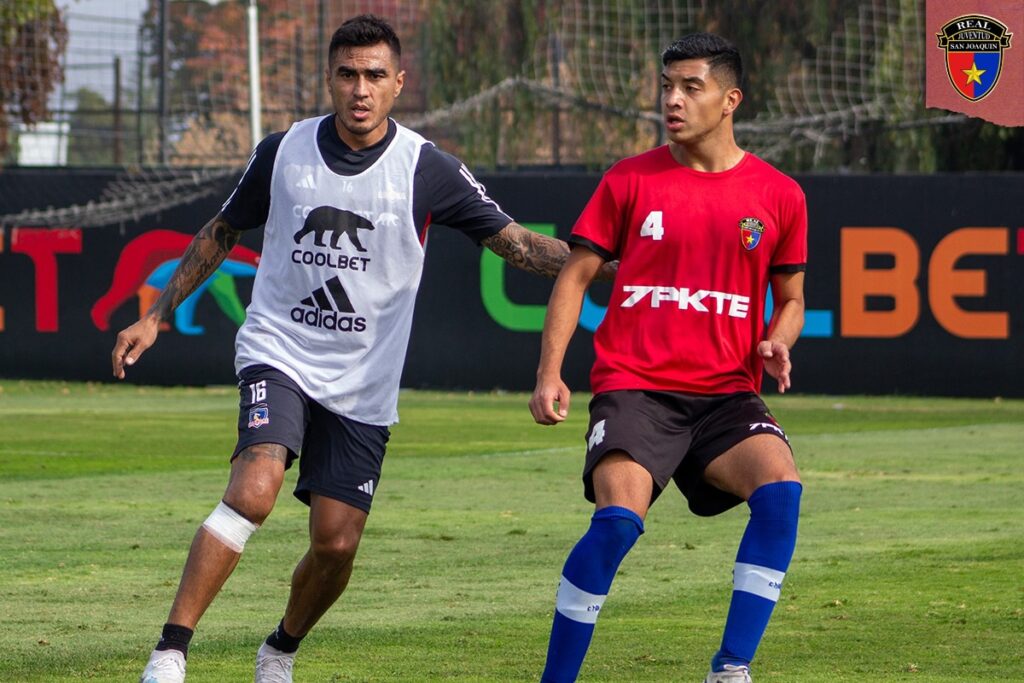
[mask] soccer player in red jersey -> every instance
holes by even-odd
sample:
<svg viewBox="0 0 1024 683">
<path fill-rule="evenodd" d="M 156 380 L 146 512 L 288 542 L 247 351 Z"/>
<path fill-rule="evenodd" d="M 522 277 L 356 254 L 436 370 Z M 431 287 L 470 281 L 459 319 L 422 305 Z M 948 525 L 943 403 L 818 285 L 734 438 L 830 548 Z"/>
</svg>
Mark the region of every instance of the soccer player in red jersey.
<svg viewBox="0 0 1024 683">
<path fill-rule="evenodd" d="M 606 174 L 572 230 L 572 254 L 556 281 L 545 322 L 537 384 L 529 406 L 536 422 L 552 426 L 567 418 L 571 394 L 560 376 L 565 351 L 577 323 L 585 291 L 604 262 L 621 259 L 606 317 L 597 331 L 583 492 L 597 506 L 588 530 L 573 549 L 563 567 L 543 682 L 575 681 L 618 565 L 639 536 L 649 508 L 672 479 L 696 515 L 714 516 L 746 500 L 751 514 L 734 565 L 734 588 L 720 649 L 712 658 L 707 683 L 750 682 L 750 664 L 770 618 L 794 549 L 802 487 L 787 437 L 758 395 L 763 369 L 777 381 L 780 393 L 790 388 L 790 350 L 803 327 L 807 221 L 804 195 L 797 183 L 736 144 L 732 117 L 741 101 L 742 62 L 736 47 L 712 34 L 693 34 L 674 42 L 662 54 L 661 100 L 669 144 L 618 162 Z M 765 301 L 770 284 L 774 304 L 772 318 L 765 326 Z"/>
</svg>

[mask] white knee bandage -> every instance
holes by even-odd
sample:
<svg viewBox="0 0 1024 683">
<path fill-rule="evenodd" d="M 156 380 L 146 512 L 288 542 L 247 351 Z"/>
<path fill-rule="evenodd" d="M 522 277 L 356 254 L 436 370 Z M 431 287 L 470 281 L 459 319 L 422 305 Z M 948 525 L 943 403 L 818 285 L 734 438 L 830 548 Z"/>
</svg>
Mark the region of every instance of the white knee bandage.
<svg viewBox="0 0 1024 683">
<path fill-rule="evenodd" d="M 242 552 L 247 540 L 258 527 L 221 501 L 201 526 L 232 550 L 238 553 Z"/>
</svg>

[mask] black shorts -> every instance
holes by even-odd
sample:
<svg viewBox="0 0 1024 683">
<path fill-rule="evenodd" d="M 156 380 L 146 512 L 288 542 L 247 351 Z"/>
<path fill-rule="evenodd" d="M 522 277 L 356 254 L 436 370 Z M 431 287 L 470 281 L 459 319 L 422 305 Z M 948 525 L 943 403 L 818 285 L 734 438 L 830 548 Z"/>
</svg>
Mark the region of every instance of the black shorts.
<svg viewBox="0 0 1024 683">
<path fill-rule="evenodd" d="M 246 367 L 239 372 L 240 408 L 238 426 L 238 441 L 232 456 L 232 460 L 248 446 L 265 443 L 281 444 L 288 449 L 287 469 L 296 457 L 300 457 L 300 471 L 294 495 L 308 506 L 311 494 L 323 495 L 369 512 L 373 496 L 378 486 L 389 432 L 387 426 L 369 425 L 334 414 L 309 397 L 285 374 L 269 366 L 260 364 Z"/>
<path fill-rule="evenodd" d="M 590 424 L 587 434 L 588 447 L 583 476 L 585 498 L 594 503 L 592 471 L 603 456 L 613 450 L 622 450 L 651 473 L 654 483 L 652 504 L 672 478 L 686 497 L 691 511 L 702 516 L 716 515 L 738 505 L 742 500 L 709 484 L 703 477 L 704 470 L 711 461 L 748 437 L 764 433 L 776 435 L 788 444 L 788 439 L 759 396 L 753 393 L 703 396 L 669 392 L 623 390 L 598 394 L 590 401 Z"/>
</svg>

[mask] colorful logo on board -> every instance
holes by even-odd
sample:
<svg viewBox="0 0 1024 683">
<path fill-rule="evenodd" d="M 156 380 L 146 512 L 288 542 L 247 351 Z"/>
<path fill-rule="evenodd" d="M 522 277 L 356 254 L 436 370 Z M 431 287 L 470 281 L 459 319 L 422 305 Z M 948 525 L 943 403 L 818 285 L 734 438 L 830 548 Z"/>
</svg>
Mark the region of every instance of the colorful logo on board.
<svg viewBox="0 0 1024 683">
<path fill-rule="evenodd" d="M 1003 51 L 1010 48 L 1012 33 L 1008 32 L 1007 26 L 995 19 L 984 15 L 975 14 L 958 17 L 949 22 L 937 34 L 938 48 L 946 51 L 946 69 L 951 83 L 958 93 L 967 100 L 978 101 L 992 93 L 996 86 L 1003 66 Z"/>
<path fill-rule="evenodd" d="M 757 247 L 760 241 L 763 232 L 765 228 L 763 223 L 759 219 L 752 217 L 745 217 L 739 221 L 741 237 L 741 243 L 746 250 L 751 251 Z"/>
<path fill-rule="evenodd" d="M 133 297 L 138 296 L 139 318 L 146 313 L 168 283 L 179 261 L 193 239 L 193 235 L 170 230 L 157 229 L 145 232 L 134 238 L 123 247 L 115 267 L 110 287 L 91 308 L 91 317 L 96 328 L 102 331 L 110 330 L 110 318 L 119 307 Z M 245 319 L 245 305 L 241 302 L 236 285 L 236 279 L 254 277 L 260 254 L 241 245 L 236 245 L 214 273 L 199 285 L 192 294 L 178 305 L 174 313 L 174 325 L 179 333 L 187 335 L 203 335 L 205 328 L 195 322 L 196 310 L 201 297 L 208 291 L 224 315 L 240 326 Z"/>
</svg>

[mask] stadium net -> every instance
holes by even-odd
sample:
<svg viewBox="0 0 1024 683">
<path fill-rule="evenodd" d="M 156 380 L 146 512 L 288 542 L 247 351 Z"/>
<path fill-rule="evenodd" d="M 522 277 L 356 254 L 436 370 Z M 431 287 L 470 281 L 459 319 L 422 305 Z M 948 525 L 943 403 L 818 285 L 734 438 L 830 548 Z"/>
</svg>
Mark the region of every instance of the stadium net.
<svg viewBox="0 0 1024 683">
<path fill-rule="evenodd" d="M 748 76 L 736 131 L 741 145 L 788 170 L 845 170 L 856 165 L 858 135 L 956 123 L 963 118 L 924 110 L 923 102 L 923 2 L 912 0 L 812 0 L 806 3 L 773 3 L 752 14 L 749 3 L 732 0 L 483 0 L 471 3 L 447 0 L 261 0 L 259 28 L 263 132 L 285 129 L 292 120 L 331 111 L 323 79 L 329 34 L 347 17 L 368 11 L 389 18 L 402 38 L 406 86 L 393 116 L 478 168 L 569 167 L 599 168 L 665 141 L 657 103 L 661 50 L 675 38 L 698 29 L 718 32 L 735 40 L 744 54 Z M 129 170 L 90 205 L 0 216 L 0 223 L 63 224 L 108 224 L 189 201 L 243 166 L 251 150 L 244 1 L 228 0 L 217 3 L 171 0 L 125 0 L 116 18 L 80 14 L 73 3 L 62 13 L 70 40 L 60 59 L 66 78 L 50 97 L 59 165 L 114 165 Z M 7 119 L 17 116 L 17 106 L 7 101 Z M 15 143 L 6 164 L 17 163 Z M 168 22 L 160 24 L 164 1 Z"/>
</svg>

